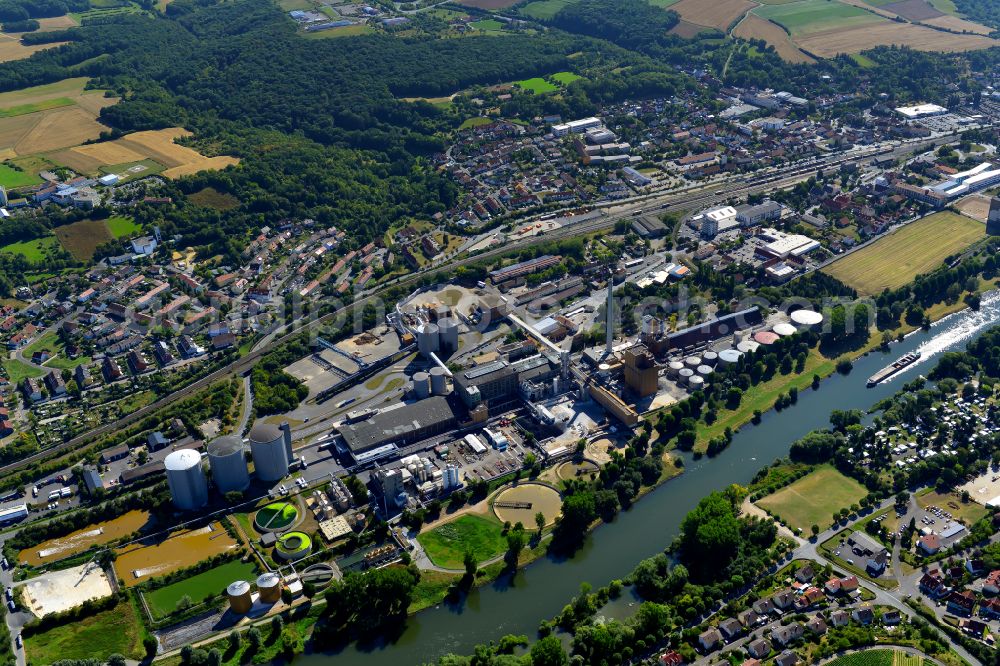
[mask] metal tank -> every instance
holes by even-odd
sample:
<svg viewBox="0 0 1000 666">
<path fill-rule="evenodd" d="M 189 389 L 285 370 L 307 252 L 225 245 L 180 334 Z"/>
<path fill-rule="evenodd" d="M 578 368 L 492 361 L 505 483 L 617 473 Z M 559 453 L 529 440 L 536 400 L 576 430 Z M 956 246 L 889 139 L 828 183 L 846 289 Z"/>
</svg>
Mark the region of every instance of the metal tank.
<svg viewBox="0 0 1000 666">
<path fill-rule="evenodd" d="M 667 366 L 667 373 L 668 377 L 672 378 L 676 378 L 680 370 L 684 368 L 683 362 L 679 361 L 670 361 Z"/>
<path fill-rule="evenodd" d="M 288 475 L 290 461 L 285 440 L 285 432 L 276 425 L 258 421 L 254 425 L 249 434 L 251 454 L 256 474 L 259 479 L 265 482 L 273 482 L 281 479 Z"/>
<path fill-rule="evenodd" d="M 417 328 L 417 335 L 418 349 L 421 355 L 425 357 L 429 357 L 431 353 L 438 351 L 440 347 L 439 328 L 435 323 L 424 324 Z"/>
<path fill-rule="evenodd" d="M 414 393 L 417 399 L 422 399 L 429 397 L 431 390 L 430 375 L 425 372 L 417 372 L 413 374 L 412 379 L 414 387 Z"/>
<path fill-rule="evenodd" d="M 719 353 L 719 360 L 722 365 L 729 365 L 737 363 L 743 355 L 743 353 L 734 349 L 728 349 Z"/>
<path fill-rule="evenodd" d="M 706 384 L 705 380 L 702 376 L 698 375 L 693 375 L 689 380 L 688 385 L 691 391 L 702 390 Z"/>
<path fill-rule="evenodd" d="M 226 590 L 232 612 L 237 614 L 244 615 L 248 613 L 252 607 L 251 585 L 246 581 L 242 580 L 237 580 L 228 585 Z"/>
<path fill-rule="evenodd" d="M 437 325 L 439 329 L 440 338 L 439 343 L 442 348 L 449 351 L 454 352 L 458 350 L 459 340 L 459 320 L 453 317 L 448 317 L 438 321 Z"/>
<path fill-rule="evenodd" d="M 431 390 L 432 394 L 438 396 L 448 394 L 448 387 L 447 383 L 448 373 L 445 369 L 439 366 L 434 366 L 429 372 L 431 384 Z"/>
<path fill-rule="evenodd" d="M 164 459 L 168 483 L 174 505 L 180 510 L 194 510 L 200 508 L 206 504 L 208 499 L 207 480 L 201 465 L 201 454 L 193 449 L 182 449 L 171 453 Z"/>
<path fill-rule="evenodd" d="M 274 572 L 269 572 L 260 575 L 256 581 L 259 593 L 259 600 L 263 603 L 273 604 L 279 601 L 281 596 L 282 582 L 280 575 Z"/>
<path fill-rule="evenodd" d="M 242 439 L 233 435 L 226 435 L 211 441 L 207 446 L 208 458 L 213 480 L 220 493 L 245 490 L 249 486 L 250 480 Z"/>
<path fill-rule="evenodd" d="M 703 364 L 711 366 L 715 366 L 718 361 L 718 354 L 713 351 L 706 351 L 702 356 Z"/>
<path fill-rule="evenodd" d="M 684 368 L 679 371 L 678 375 L 678 379 L 679 383 L 683 385 L 687 385 L 694 374 L 694 371 L 689 368 Z"/>
<path fill-rule="evenodd" d="M 684 364 L 689 368 L 693 369 L 697 367 L 702 364 L 702 359 L 698 356 L 691 356 L 684 359 Z"/>
</svg>

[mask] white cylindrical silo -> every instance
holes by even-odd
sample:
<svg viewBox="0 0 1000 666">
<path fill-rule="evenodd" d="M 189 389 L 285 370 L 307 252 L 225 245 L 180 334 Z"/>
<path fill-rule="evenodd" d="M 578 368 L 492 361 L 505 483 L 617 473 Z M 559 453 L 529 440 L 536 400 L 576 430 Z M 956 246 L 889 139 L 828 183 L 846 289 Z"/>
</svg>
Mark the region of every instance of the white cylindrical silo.
<svg viewBox="0 0 1000 666">
<path fill-rule="evenodd" d="M 742 356 L 742 352 L 734 349 L 728 349 L 719 353 L 719 360 L 722 365 L 729 365 L 737 363 Z"/>
<path fill-rule="evenodd" d="M 703 377 L 698 375 L 693 375 L 695 376 L 690 377 L 688 384 L 689 388 L 693 391 L 699 390 L 703 389 L 706 383 Z"/>
<path fill-rule="evenodd" d="M 684 364 L 689 368 L 694 369 L 701 365 L 702 365 L 702 359 L 698 356 L 691 356 L 684 359 Z"/>
<path fill-rule="evenodd" d="M 208 444 L 207 448 L 209 462 L 213 480 L 220 493 L 245 490 L 249 486 L 250 480 L 242 439 L 233 435 L 227 435 L 215 439 Z"/>
<path fill-rule="evenodd" d="M 696 370 L 697 374 L 704 377 L 710 375 L 715 370 L 711 366 L 702 364 Z"/>
<path fill-rule="evenodd" d="M 434 366 L 429 372 L 431 384 L 431 392 L 435 395 L 443 395 L 447 394 L 447 380 L 448 374 L 446 370 L 439 366 Z"/>
<path fill-rule="evenodd" d="M 174 505 L 180 510 L 194 510 L 200 508 L 206 504 L 208 499 L 207 480 L 201 465 L 201 454 L 192 449 L 182 449 L 171 453 L 164 460 L 169 488 Z"/>
<path fill-rule="evenodd" d="M 667 369 L 667 373 L 668 377 L 675 378 L 677 377 L 679 372 L 684 368 L 683 362 L 679 361 L 672 361 L 668 363 Z"/>
<path fill-rule="evenodd" d="M 695 374 L 693 370 L 689 368 L 682 368 L 678 373 L 678 379 L 679 383 L 683 385 L 687 385 L 692 376 Z"/>
<path fill-rule="evenodd" d="M 425 372 L 417 372 L 411 377 L 414 385 L 414 390 L 415 396 L 419 399 L 427 398 L 431 392 L 431 384 L 430 375 Z"/>
<path fill-rule="evenodd" d="M 259 421 L 252 428 L 249 434 L 251 454 L 253 461 L 256 475 L 261 481 L 270 482 L 277 481 L 287 476 L 290 464 L 284 439 L 284 432 L 275 425 Z"/>
<path fill-rule="evenodd" d="M 715 366 L 718 361 L 718 354 L 713 351 L 706 351 L 702 356 L 703 364 L 711 366 Z"/>
<path fill-rule="evenodd" d="M 430 323 L 419 326 L 417 330 L 417 336 L 418 348 L 422 356 L 428 357 L 432 352 L 436 352 L 440 349 L 439 331 L 439 327 L 435 324 Z"/>
<path fill-rule="evenodd" d="M 440 336 L 440 346 L 445 349 L 453 352 L 458 350 L 459 340 L 459 320 L 453 317 L 448 317 L 438 321 L 437 324 L 439 328 Z"/>
</svg>

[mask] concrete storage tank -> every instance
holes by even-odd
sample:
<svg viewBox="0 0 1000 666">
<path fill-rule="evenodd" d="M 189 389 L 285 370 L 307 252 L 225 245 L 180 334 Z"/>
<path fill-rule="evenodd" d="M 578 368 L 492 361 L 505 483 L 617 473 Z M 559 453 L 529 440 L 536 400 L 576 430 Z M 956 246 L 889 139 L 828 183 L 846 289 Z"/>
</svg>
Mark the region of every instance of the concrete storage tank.
<svg viewBox="0 0 1000 666">
<path fill-rule="evenodd" d="M 795 326 L 789 323 L 779 323 L 773 327 L 774 333 L 781 337 L 785 337 L 793 335 L 797 332 Z"/>
<path fill-rule="evenodd" d="M 792 324 L 801 329 L 812 329 L 818 327 L 823 321 L 823 314 L 812 310 L 801 309 L 791 313 L 790 317 Z"/>
<path fill-rule="evenodd" d="M 448 392 L 447 381 L 448 375 L 447 371 L 439 366 L 436 366 L 430 369 L 431 392 L 435 395 L 446 395 Z"/>
<path fill-rule="evenodd" d="M 689 368 L 694 369 L 701 365 L 702 361 L 701 357 L 697 356 L 691 356 L 684 359 L 684 364 Z"/>
<path fill-rule="evenodd" d="M 765 346 L 774 344 L 780 337 L 777 333 L 770 331 L 759 331 L 753 335 L 754 341 L 760 345 L 765 345 Z"/>
<path fill-rule="evenodd" d="M 201 465 L 201 454 L 191 449 L 183 449 L 170 453 L 164 460 L 169 488 L 174 505 L 181 510 L 195 510 L 205 505 L 208 499 L 207 480 Z"/>
<path fill-rule="evenodd" d="M 743 353 L 734 349 L 728 349 L 730 350 L 725 350 L 719 353 L 719 360 L 722 365 L 729 365 L 737 363 L 743 355 Z"/>
<path fill-rule="evenodd" d="M 226 590 L 232 612 L 236 614 L 245 615 L 251 610 L 252 604 L 251 586 L 247 581 L 237 580 L 228 585 Z"/>
<path fill-rule="evenodd" d="M 429 357 L 432 352 L 436 352 L 440 349 L 439 328 L 436 324 L 429 323 L 420 326 L 417 330 L 417 339 L 419 352 L 425 357 Z"/>
<path fill-rule="evenodd" d="M 715 369 L 708 365 L 700 365 L 696 370 L 697 374 L 704 377 L 710 375 Z"/>
<path fill-rule="evenodd" d="M 258 421 L 251 430 L 249 435 L 251 454 L 254 464 L 256 474 L 259 479 L 266 482 L 278 481 L 288 475 L 290 460 L 285 440 L 286 434 L 290 441 L 290 430 L 286 431 L 272 424 Z"/>
<path fill-rule="evenodd" d="M 688 385 L 691 391 L 701 390 L 705 387 L 706 383 L 704 377 L 697 375 L 695 375 L 690 378 Z"/>
<path fill-rule="evenodd" d="M 259 593 L 259 602 L 272 604 L 278 602 L 281 596 L 282 582 L 280 575 L 274 572 L 269 572 L 260 575 L 256 581 Z"/>
<path fill-rule="evenodd" d="M 684 364 L 679 361 L 672 361 L 668 363 L 667 369 L 667 373 L 668 377 L 675 378 L 677 377 L 680 370 L 684 368 Z"/>
<path fill-rule="evenodd" d="M 221 494 L 233 491 L 243 491 L 249 486 L 250 480 L 242 439 L 233 435 L 226 435 L 211 441 L 207 447 L 208 457 L 214 483 Z"/>
<path fill-rule="evenodd" d="M 744 340 L 738 344 L 736 348 L 739 352 L 744 353 L 751 353 L 757 351 L 761 345 L 759 343 L 753 340 Z"/>
<path fill-rule="evenodd" d="M 683 385 L 687 385 L 692 376 L 694 376 L 694 371 L 689 368 L 684 368 L 679 371 L 678 376 L 679 383 Z"/>
<path fill-rule="evenodd" d="M 419 399 L 427 398 L 430 394 L 431 391 L 430 376 L 427 372 L 418 372 L 413 374 L 412 379 L 414 386 L 414 390 L 415 396 Z"/>
<path fill-rule="evenodd" d="M 711 366 L 715 366 L 718 361 L 718 354 L 713 351 L 706 351 L 702 356 L 703 364 Z"/>
<path fill-rule="evenodd" d="M 440 337 L 440 345 L 442 348 L 453 352 L 458 350 L 459 340 L 459 320 L 453 317 L 448 317 L 438 321 L 437 325 L 439 329 Z"/>
</svg>

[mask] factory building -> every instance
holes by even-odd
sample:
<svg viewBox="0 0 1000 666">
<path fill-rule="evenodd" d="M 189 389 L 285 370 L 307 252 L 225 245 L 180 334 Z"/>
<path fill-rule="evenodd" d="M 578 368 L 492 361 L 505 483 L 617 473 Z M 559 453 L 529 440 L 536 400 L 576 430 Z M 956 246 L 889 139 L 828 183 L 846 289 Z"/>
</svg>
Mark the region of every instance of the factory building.
<svg viewBox="0 0 1000 666">
<path fill-rule="evenodd" d="M 469 408 L 482 403 L 495 412 L 514 406 L 521 397 L 518 392 L 519 387 L 548 381 L 559 375 L 560 368 L 541 355 L 534 355 L 514 362 L 504 359 L 460 371 L 454 375 L 455 390 Z"/>
<path fill-rule="evenodd" d="M 671 333 L 666 333 L 662 324 L 651 324 L 648 331 L 642 335 L 642 342 L 654 355 L 660 356 L 673 349 L 682 349 L 703 344 L 743 329 L 750 328 L 761 323 L 763 319 L 760 311 L 756 308 L 749 308 Z"/>
<path fill-rule="evenodd" d="M 642 398 L 655 394 L 658 388 L 658 369 L 654 357 L 644 345 L 639 344 L 624 351 L 623 355 L 624 375 L 625 383 Z"/>
<path fill-rule="evenodd" d="M 215 439 L 208 444 L 207 449 L 209 462 L 213 480 L 220 493 L 245 490 L 249 486 L 250 480 L 242 439 L 234 435 L 227 435 Z"/>
<path fill-rule="evenodd" d="M 458 412 L 447 397 L 433 396 L 421 401 L 384 410 L 354 423 L 339 425 L 338 430 L 343 440 L 343 452 L 351 456 L 358 462 L 366 460 L 365 454 L 389 446 L 394 448 L 407 445 L 451 430 L 458 424 Z"/>
<path fill-rule="evenodd" d="M 190 449 L 182 449 L 170 453 L 164 460 L 172 501 L 177 508 L 183 510 L 194 510 L 200 508 L 206 504 L 208 499 L 207 480 L 201 465 L 201 456 L 197 451 Z"/>
<path fill-rule="evenodd" d="M 257 421 L 249 433 L 251 454 L 256 474 L 259 479 L 266 482 L 272 482 L 277 481 L 287 476 L 290 464 L 293 458 L 291 447 L 291 428 L 286 422 L 279 426 L 261 421 Z"/>
</svg>

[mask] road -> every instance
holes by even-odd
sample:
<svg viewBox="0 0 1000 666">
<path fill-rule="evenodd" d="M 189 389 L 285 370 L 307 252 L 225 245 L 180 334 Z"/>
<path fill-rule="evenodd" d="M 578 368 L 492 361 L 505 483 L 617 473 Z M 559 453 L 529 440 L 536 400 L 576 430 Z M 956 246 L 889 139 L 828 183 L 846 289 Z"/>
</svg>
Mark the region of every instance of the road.
<svg viewBox="0 0 1000 666">
<path fill-rule="evenodd" d="M 177 391 L 112 423 L 105 424 L 65 442 L 0 468 L 0 473 L 9 474 L 31 464 L 63 452 L 79 448 L 98 437 L 121 429 L 228 376 L 246 373 L 264 355 L 305 331 L 313 331 L 345 315 L 360 311 L 390 289 L 409 286 L 430 277 L 535 245 L 596 232 L 613 228 L 619 220 L 626 219 L 648 208 L 666 212 L 679 212 L 709 206 L 728 199 L 785 188 L 807 179 L 820 168 L 828 169 L 844 163 L 868 160 L 880 156 L 897 157 L 953 140 L 953 134 L 887 148 L 883 147 L 848 151 L 789 166 L 782 171 L 753 176 L 741 182 L 712 185 L 719 190 L 636 196 L 632 199 L 597 206 L 606 212 L 604 217 L 564 227 L 543 235 L 530 237 L 498 246 L 474 256 L 457 259 L 398 278 L 371 291 L 357 294 L 354 301 L 323 316 L 298 325 L 294 331 L 284 333 L 278 328 L 270 341 L 256 346 L 244 356 Z"/>
</svg>

